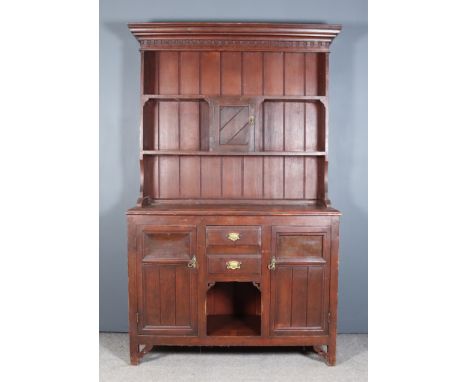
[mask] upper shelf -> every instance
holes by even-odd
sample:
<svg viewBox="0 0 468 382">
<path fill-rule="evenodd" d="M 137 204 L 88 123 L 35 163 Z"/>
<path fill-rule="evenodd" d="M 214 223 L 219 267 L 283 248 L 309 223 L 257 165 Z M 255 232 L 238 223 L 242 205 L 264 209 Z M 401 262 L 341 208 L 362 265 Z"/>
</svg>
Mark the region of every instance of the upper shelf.
<svg viewBox="0 0 468 382">
<path fill-rule="evenodd" d="M 205 151 L 183 150 L 143 150 L 142 153 L 144 155 L 154 155 L 181 156 L 325 156 L 327 152 L 323 151 Z"/>
<path fill-rule="evenodd" d="M 246 98 L 255 99 L 259 102 L 268 101 L 288 101 L 292 102 L 309 101 L 321 101 L 323 102 L 327 100 L 327 96 L 298 95 L 276 95 L 272 96 L 264 95 L 259 95 L 257 96 L 245 96 Z M 151 99 L 162 100 L 182 101 L 187 100 L 207 100 L 217 98 L 223 98 L 219 96 L 213 96 L 198 94 L 186 95 L 178 94 L 170 95 L 166 94 L 162 95 L 158 94 L 143 94 L 142 98 L 144 102 Z M 241 96 L 235 98 L 241 98 Z"/>
</svg>

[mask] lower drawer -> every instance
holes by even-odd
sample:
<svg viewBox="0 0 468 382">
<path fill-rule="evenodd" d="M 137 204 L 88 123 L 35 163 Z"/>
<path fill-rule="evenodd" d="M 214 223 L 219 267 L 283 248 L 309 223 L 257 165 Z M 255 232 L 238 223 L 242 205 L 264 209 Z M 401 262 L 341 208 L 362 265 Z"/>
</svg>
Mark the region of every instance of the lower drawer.
<svg viewBox="0 0 468 382">
<path fill-rule="evenodd" d="M 214 256 L 207 256 L 208 270 L 208 274 L 260 274 L 261 264 L 261 259 L 259 255 L 251 255 L 229 256 L 218 255 Z"/>
</svg>

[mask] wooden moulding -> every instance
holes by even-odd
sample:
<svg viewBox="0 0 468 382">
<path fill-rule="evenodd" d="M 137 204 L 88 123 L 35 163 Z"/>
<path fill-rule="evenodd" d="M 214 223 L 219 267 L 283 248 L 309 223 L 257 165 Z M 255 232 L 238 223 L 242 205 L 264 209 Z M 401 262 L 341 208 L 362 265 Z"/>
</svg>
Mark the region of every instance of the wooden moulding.
<svg viewBox="0 0 468 382">
<path fill-rule="evenodd" d="M 280 49 L 286 51 L 328 52 L 331 43 L 341 30 L 341 25 L 315 24 L 251 23 L 132 23 L 128 24 L 129 29 L 139 42 L 142 50 L 210 50 L 253 51 L 272 51 Z"/>
</svg>

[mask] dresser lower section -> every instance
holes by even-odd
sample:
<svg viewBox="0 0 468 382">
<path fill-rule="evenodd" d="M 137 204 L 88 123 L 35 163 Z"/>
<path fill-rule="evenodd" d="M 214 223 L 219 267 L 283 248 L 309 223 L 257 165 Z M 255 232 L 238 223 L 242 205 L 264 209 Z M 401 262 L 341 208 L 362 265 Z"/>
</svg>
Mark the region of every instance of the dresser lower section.
<svg viewBox="0 0 468 382">
<path fill-rule="evenodd" d="M 243 215 L 197 211 L 178 211 L 174 213 L 139 209 L 128 212 L 129 248 L 128 256 L 129 276 L 129 326 L 131 363 L 136 365 L 153 346 L 168 345 L 193 346 L 312 346 L 331 365 L 335 365 L 336 337 L 339 214 L 336 210 L 280 212 L 263 213 L 247 212 Z"/>
</svg>

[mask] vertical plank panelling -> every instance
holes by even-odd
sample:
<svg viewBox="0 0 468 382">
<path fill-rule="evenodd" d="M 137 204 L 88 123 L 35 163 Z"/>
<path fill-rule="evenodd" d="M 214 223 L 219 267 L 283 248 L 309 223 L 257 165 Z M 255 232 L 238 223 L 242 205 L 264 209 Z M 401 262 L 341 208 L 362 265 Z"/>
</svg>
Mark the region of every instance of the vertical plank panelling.
<svg viewBox="0 0 468 382">
<path fill-rule="evenodd" d="M 196 198 L 200 197 L 200 158 L 196 156 L 180 156 L 180 197 L 192 198 Z"/>
<path fill-rule="evenodd" d="M 243 77 L 242 81 L 243 87 L 243 95 L 258 95 L 262 94 L 263 82 L 262 53 L 258 52 L 243 52 Z"/>
<path fill-rule="evenodd" d="M 311 157 L 307 157 L 305 160 L 306 183 L 305 186 L 305 199 L 317 199 L 317 158 Z"/>
<path fill-rule="evenodd" d="M 285 53 L 284 61 L 285 69 L 285 84 L 284 95 L 304 95 L 304 53 Z"/>
<path fill-rule="evenodd" d="M 241 68 L 242 64 L 241 59 L 241 52 L 221 52 L 221 86 L 223 95 L 241 95 Z"/>
<path fill-rule="evenodd" d="M 312 327 L 318 327 L 322 325 L 322 306 L 323 284 L 323 267 L 311 266 L 308 269 L 307 299 L 307 326 Z"/>
<path fill-rule="evenodd" d="M 155 266 L 143 266 L 143 281 L 144 301 L 145 325 L 151 325 L 158 326 L 161 322 L 161 318 L 160 314 L 161 310 L 160 282 L 159 275 L 159 267 Z"/>
<path fill-rule="evenodd" d="M 215 302 L 214 295 L 213 291 L 210 289 L 206 294 L 206 314 L 213 314 L 213 313 L 215 310 L 215 305 L 214 307 Z"/>
<path fill-rule="evenodd" d="M 209 151 L 209 133 L 210 113 L 209 106 L 207 102 L 201 101 L 199 109 L 199 123 L 200 145 L 200 150 L 205 151 Z"/>
<path fill-rule="evenodd" d="M 263 157 L 256 158 L 244 157 L 244 178 L 243 183 L 244 189 L 243 194 L 244 198 L 258 199 L 262 198 L 263 192 Z"/>
<path fill-rule="evenodd" d="M 305 135 L 304 116 L 305 108 L 303 103 L 287 102 L 285 105 L 284 147 L 286 151 L 300 151 L 304 150 L 305 144 Z M 285 87 L 284 91 L 285 95 L 303 95 L 305 87 L 304 77 L 305 71 L 305 62 L 303 53 L 285 53 L 284 62 L 285 60 Z M 304 193 L 304 162 L 302 158 L 285 158 L 285 198 L 297 199 L 303 197 Z"/>
<path fill-rule="evenodd" d="M 158 107 L 156 102 L 152 100 L 148 100 L 143 107 L 143 112 L 142 116 L 143 120 L 143 150 L 154 150 L 158 148 Z"/>
<path fill-rule="evenodd" d="M 152 124 L 153 133 L 151 145 L 153 150 L 158 150 L 159 148 L 159 103 L 155 101 L 153 103 L 154 107 L 154 111 L 152 117 L 153 117 Z"/>
<path fill-rule="evenodd" d="M 200 313 L 199 304 L 199 297 L 198 284 L 199 280 L 197 271 L 194 270 L 189 273 L 190 290 L 187 294 L 189 299 L 189 315 L 190 325 L 194 330 L 195 333 L 200 333 L 206 331 L 203 329 L 207 326 L 202 324 L 203 328 L 200 332 L 198 329 L 198 317 Z M 197 229 L 198 232 L 197 235 L 204 231 L 204 227 L 198 226 Z M 202 289 L 203 297 L 200 301 L 200 305 L 204 299 L 206 295 L 204 289 Z M 202 266 L 204 266 L 204 263 L 202 259 Z M 198 253 L 198 249 L 194 250 Z M 199 248 L 202 248 L 201 244 Z M 204 322 L 203 318 L 201 321 Z M 201 279 L 203 279 L 203 275 Z"/>
<path fill-rule="evenodd" d="M 158 52 L 154 51 L 144 51 L 143 54 L 144 67 L 143 72 L 143 92 L 146 94 L 153 94 L 157 93 L 158 89 L 158 66 L 157 62 L 158 56 Z"/>
<path fill-rule="evenodd" d="M 161 325 L 175 325 L 176 290 L 175 285 L 175 266 L 160 266 L 160 284 L 161 308 Z"/>
<path fill-rule="evenodd" d="M 159 157 L 152 157 L 152 168 L 150 173 L 152 174 L 151 179 L 151 187 L 150 185 L 151 190 L 150 197 L 154 198 L 158 198 L 159 196 Z"/>
<path fill-rule="evenodd" d="M 329 56 L 329 52 L 325 53 L 317 53 L 317 60 L 318 66 L 317 64 L 318 78 L 318 95 L 327 96 L 328 94 L 328 71 L 329 63 L 328 65 Z"/>
<path fill-rule="evenodd" d="M 158 157 L 152 156 L 144 156 L 144 187 L 143 192 L 144 196 L 147 196 L 151 198 L 158 198 Z"/>
<path fill-rule="evenodd" d="M 317 142 L 318 136 L 317 123 L 318 119 L 317 108 L 317 102 L 309 102 L 305 104 L 305 108 L 306 116 L 305 114 L 306 132 L 306 138 L 305 147 L 307 151 L 313 151 L 318 150 L 318 146 Z"/>
<path fill-rule="evenodd" d="M 283 84 L 284 80 L 283 65 L 283 53 L 270 53 L 264 52 L 264 95 L 283 95 Z"/>
<path fill-rule="evenodd" d="M 180 52 L 180 94 L 189 94 L 191 95 L 199 93 L 199 82 L 200 80 L 199 75 L 200 71 L 199 67 L 200 63 L 199 61 L 200 52 Z"/>
<path fill-rule="evenodd" d="M 242 158 L 238 157 L 222 157 L 222 193 L 223 197 L 230 198 L 240 198 L 242 195 Z"/>
<path fill-rule="evenodd" d="M 318 61 L 317 63 L 318 53 L 305 53 L 305 61 L 306 65 L 305 72 L 305 81 L 306 95 L 311 95 L 313 96 L 318 95 Z"/>
<path fill-rule="evenodd" d="M 160 198 L 179 198 L 179 157 L 165 156 L 160 156 L 159 174 L 160 186 L 159 184 L 160 192 Z"/>
<path fill-rule="evenodd" d="M 181 266 L 176 266 L 175 277 L 176 278 L 175 285 L 175 301 L 176 306 L 175 309 L 175 324 L 181 326 L 190 326 L 190 297 L 191 293 L 190 288 L 190 272 L 187 267 Z"/>
<path fill-rule="evenodd" d="M 290 327 L 291 323 L 291 307 L 292 285 L 292 267 L 278 267 L 275 272 L 276 284 L 276 304 L 275 309 L 276 321 L 275 326 L 278 328 L 286 327 Z"/>
<path fill-rule="evenodd" d="M 199 126 L 200 118 L 199 112 L 200 112 L 199 102 L 192 102 L 184 101 L 179 103 L 180 111 L 180 150 L 200 150 L 200 130 Z"/>
<path fill-rule="evenodd" d="M 327 118 L 327 113 L 326 108 L 320 101 L 315 103 L 316 108 L 316 112 L 317 120 L 316 118 L 317 134 L 317 149 L 325 152 L 327 146 L 326 142 Z"/>
<path fill-rule="evenodd" d="M 179 103 L 177 102 L 160 102 L 159 107 L 159 146 L 161 150 L 175 150 L 179 148 L 179 123 L 178 119 Z"/>
<path fill-rule="evenodd" d="M 199 126 L 200 118 L 200 108 L 198 102 L 180 102 L 180 150 L 200 150 L 200 130 Z M 180 52 L 180 90 L 181 94 L 198 94 L 200 82 L 200 52 Z"/>
<path fill-rule="evenodd" d="M 265 157 L 264 160 L 264 198 L 271 199 L 279 199 L 283 198 L 283 157 Z"/>
<path fill-rule="evenodd" d="M 254 132 L 254 149 L 258 151 L 263 151 L 264 149 L 264 144 L 263 133 L 264 129 L 263 116 L 263 110 L 264 104 L 263 102 L 258 106 L 257 113 L 257 120 L 255 121 Z"/>
<path fill-rule="evenodd" d="M 217 157 L 201 157 L 201 190 L 203 198 L 217 198 L 221 197 L 221 158 Z"/>
<path fill-rule="evenodd" d="M 326 161 L 324 157 L 318 157 L 317 159 L 316 157 L 317 169 L 317 174 L 316 178 L 317 186 L 317 199 L 319 199 L 326 200 L 327 196 L 327 186 L 325 177 L 328 172 L 327 168 L 328 166 L 328 161 Z"/>
<path fill-rule="evenodd" d="M 153 197 L 154 194 L 152 186 L 153 186 L 153 177 L 154 173 L 153 171 L 154 161 L 154 157 L 148 157 L 148 156 L 143 158 L 144 183 L 143 184 L 143 194 L 144 196 Z"/>
<path fill-rule="evenodd" d="M 304 197 L 304 158 L 300 157 L 290 157 L 285 159 L 285 170 L 284 168 L 285 176 L 285 199 L 300 199 Z"/>
<path fill-rule="evenodd" d="M 307 287 L 308 271 L 307 267 L 293 267 L 292 288 L 291 316 L 291 327 L 305 327 L 307 320 L 306 313 L 307 315 Z"/>
<path fill-rule="evenodd" d="M 222 292 L 217 294 L 216 303 L 216 312 L 222 314 L 234 314 L 234 302 L 235 284 L 229 283 L 225 283 L 227 284 L 223 284 L 223 288 L 218 290 L 218 292 Z"/>
<path fill-rule="evenodd" d="M 285 115 L 284 138 L 285 140 L 284 145 L 285 151 L 304 151 L 304 103 L 290 102 L 286 102 L 284 107 L 285 109 Z"/>
<path fill-rule="evenodd" d="M 282 151 L 284 148 L 284 126 L 283 121 L 284 113 L 284 106 L 282 102 L 263 102 L 263 149 L 266 151 Z M 265 95 L 283 95 L 284 91 L 284 57 L 283 53 L 275 53 L 265 52 L 263 55 L 263 90 Z M 280 197 L 277 188 L 280 184 L 272 178 L 271 175 L 266 173 L 266 169 L 270 168 L 270 164 L 279 163 L 272 158 L 265 158 L 265 198 L 268 195 L 277 195 L 276 198 L 282 198 L 282 189 Z M 274 189 L 268 189 L 272 185 Z M 284 180 L 281 175 L 281 182 Z M 281 162 L 281 172 L 282 170 L 282 160 Z"/>
<path fill-rule="evenodd" d="M 254 96 L 262 93 L 269 96 L 282 95 L 314 95 L 321 92 L 317 78 L 324 61 L 320 54 L 311 53 L 253 52 L 178 52 L 164 51 L 148 55 L 145 59 L 145 73 L 161 94 L 174 94 L 239 95 Z M 292 157 L 288 158 L 274 157 L 257 158 L 251 157 L 177 157 L 163 156 L 158 160 L 145 163 L 145 168 L 151 167 L 153 173 L 145 181 L 145 193 L 163 198 L 222 198 L 313 199 L 317 199 L 317 158 Z M 267 151 L 313 151 L 320 150 L 318 126 L 319 112 L 317 103 L 267 101 L 263 103 L 256 125 L 256 141 L 255 148 Z M 208 125 L 208 114 L 198 101 L 162 101 L 152 107 L 146 106 L 143 115 L 145 125 L 143 140 L 144 149 L 177 150 L 207 150 L 208 133 L 202 129 Z M 148 74 L 151 66 L 154 74 Z"/>
<path fill-rule="evenodd" d="M 159 54 L 159 90 L 160 94 L 178 94 L 179 90 L 179 52 L 164 51 L 160 51 Z"/>
<path fill-rule="evenodd" d="M 284 111 L 282 102 L 264 102 L 263 106 L 264 114 L 263 118 L 264 124 L 264 151 L 283 151 L 284 146 L 283 117 L 283 111 Z"/>
<path fill-rule="evenodd" d="M 208 95 L 220 95 L 220 52 L 201 52 L 200 56 L 201 86 L 201 93 Z"/>
</svg>

